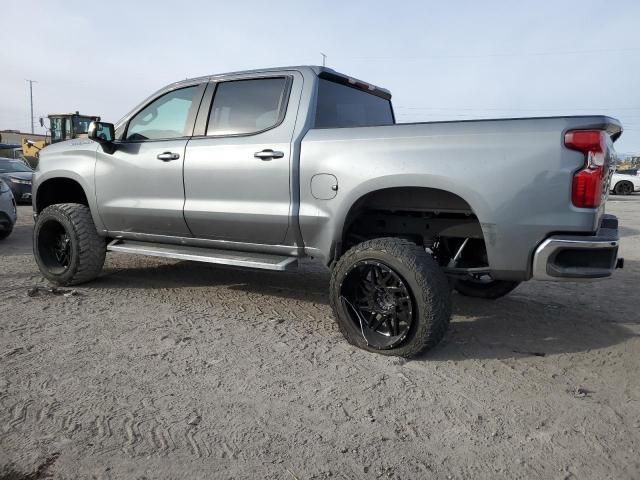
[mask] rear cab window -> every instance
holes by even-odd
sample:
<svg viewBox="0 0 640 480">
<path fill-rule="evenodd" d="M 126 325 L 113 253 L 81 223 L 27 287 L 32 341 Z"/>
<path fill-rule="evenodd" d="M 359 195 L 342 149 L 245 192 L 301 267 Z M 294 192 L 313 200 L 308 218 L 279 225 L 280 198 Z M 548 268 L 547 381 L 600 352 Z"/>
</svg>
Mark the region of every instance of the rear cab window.
<svg viewBox="0 0 640 480">
<path fill-rule="evenodd" d="M 315 128 L 335 128 L 392 125 L 395 123 L 389 93 L 376 89 L 370 89 L 367 85 L 351 84 L 347 78 L 323 72 L 319 75 L 317 97 L 317 104 L 315 120 Z"/>
</svg>

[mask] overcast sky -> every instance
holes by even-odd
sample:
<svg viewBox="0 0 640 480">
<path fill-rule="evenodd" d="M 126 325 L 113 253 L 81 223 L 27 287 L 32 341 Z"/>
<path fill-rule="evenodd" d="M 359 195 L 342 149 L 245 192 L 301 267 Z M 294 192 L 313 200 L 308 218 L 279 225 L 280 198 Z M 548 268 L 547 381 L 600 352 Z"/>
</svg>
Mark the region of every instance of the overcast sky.
<svg viewBox="0 0 640 480">
<path fill-rule="evenodd" d="M 115 122 L 146 96 L 167 83 L 189 77 L 260 67 L 322 63 L 320 52 L 328 54 L 327 66 L 391 90 L 399 122 L 478 118 L 605 113 L 621 120 L 626 130 L 616 147 L 619 152 L 640 152 L 640 1 L 632 0 L 614 1 L 425 1 L 240 1 L 107 1 L 3 0 L 0 34 L 0 128 L 29 130 L 28 79 L 34 79 L 34 111 L 36 118 L 54 112 L 78 111 Z"/>
</svg>

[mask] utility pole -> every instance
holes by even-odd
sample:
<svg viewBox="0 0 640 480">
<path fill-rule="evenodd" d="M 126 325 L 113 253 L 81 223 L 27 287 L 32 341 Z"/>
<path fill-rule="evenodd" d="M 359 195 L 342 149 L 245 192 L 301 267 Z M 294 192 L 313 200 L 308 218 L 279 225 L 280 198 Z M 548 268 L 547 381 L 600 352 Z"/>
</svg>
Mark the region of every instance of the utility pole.
<svg viewBox="0 0 640 480">
<path fill-rule="evenodd" d="M 327 55 L 321 52 L 320 52 L 323 58 L 322 65 L 323 67 L 326 66 L 326 59 Z"/>
<path fill-rule="evenodd" d="M 34 125 L 33 106 L 33 89 L 32 87 L 34 82 L 38 83 L 34 80 L 27 79 L 26 81 L 29 82 L 30 94 L 30 119 L 31 133 L 34 134 Z"/>
</svg>

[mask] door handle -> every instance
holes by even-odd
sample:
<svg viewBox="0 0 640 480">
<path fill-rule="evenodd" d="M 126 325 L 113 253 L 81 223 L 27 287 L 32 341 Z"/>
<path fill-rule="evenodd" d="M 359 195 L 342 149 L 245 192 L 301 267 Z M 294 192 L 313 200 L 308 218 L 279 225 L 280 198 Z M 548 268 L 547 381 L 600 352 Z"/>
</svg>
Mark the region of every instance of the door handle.
<svg viewBox="0 0 640 480">
<path fill-rule="evenodd" d="M 259 159 L 266 160 L 276 158 L 280 158 L 284 157 L 284 153 L 280 151 L 275 151 L 271 149 L 267 149 L 254 153 L 254 157 Z"/>
<path fill-rule="evenodd" d="M 165 153 L 158 154 L 157 157 L 158 159 L 166 162 L 169 161 L 176 160 L 180 158 L 180 155 L 176 153 L 168 152 L 163 152 Z"/>
</svg>

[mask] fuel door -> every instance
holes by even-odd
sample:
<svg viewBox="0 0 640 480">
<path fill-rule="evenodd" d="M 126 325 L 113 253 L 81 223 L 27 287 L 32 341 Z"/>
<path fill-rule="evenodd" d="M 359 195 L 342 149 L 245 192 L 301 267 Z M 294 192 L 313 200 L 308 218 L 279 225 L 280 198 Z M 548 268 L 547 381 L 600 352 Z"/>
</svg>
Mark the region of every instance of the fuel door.
<svg viewBox="0 0 640 480">
<path fill-rule="evenodd" d="M 332 174 L 321 173 L 313 176 L 311 180 L 311 192 L 314 198 L 321 200 L 328 200 L 333 198 L 337 195 L 338 189 L 338 179 Z"/>
</svg>

